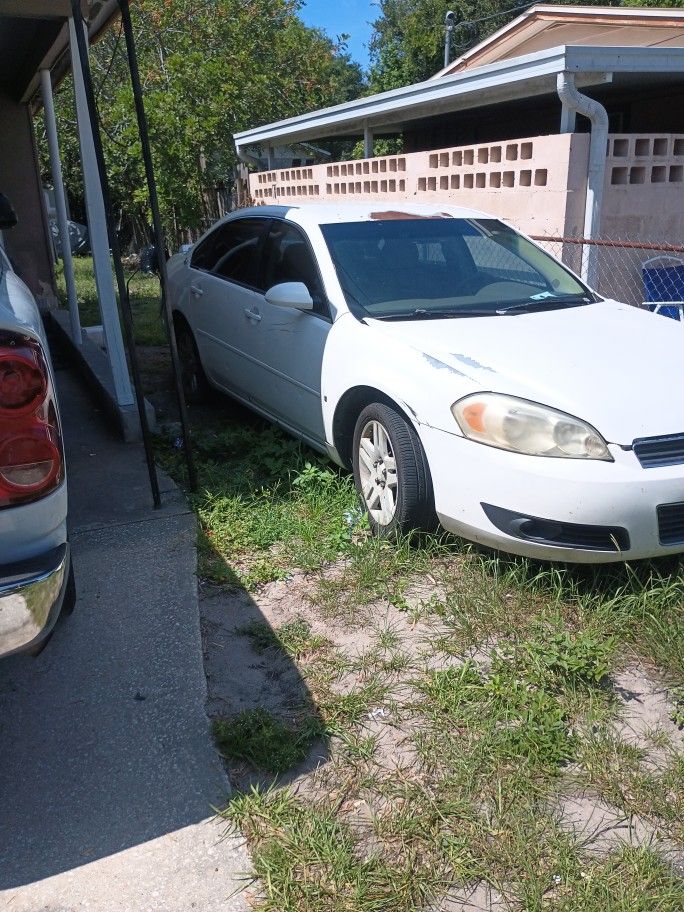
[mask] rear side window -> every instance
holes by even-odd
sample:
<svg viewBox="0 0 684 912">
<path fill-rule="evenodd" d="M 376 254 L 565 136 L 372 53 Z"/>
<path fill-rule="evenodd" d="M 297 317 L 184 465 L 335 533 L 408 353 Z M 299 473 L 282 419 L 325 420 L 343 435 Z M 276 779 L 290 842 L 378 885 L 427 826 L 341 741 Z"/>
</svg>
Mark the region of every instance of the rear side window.
<svg viewBox="0 0 684 912">
<path fill-rule="evenodd" d="M 191 261 L 192 267 L 241 284 L 254 285 L 259 244 L 269 220 L 258 218 L 230 221 L 220 226 L 201 242 L 194 252 Z"/>
</svg>

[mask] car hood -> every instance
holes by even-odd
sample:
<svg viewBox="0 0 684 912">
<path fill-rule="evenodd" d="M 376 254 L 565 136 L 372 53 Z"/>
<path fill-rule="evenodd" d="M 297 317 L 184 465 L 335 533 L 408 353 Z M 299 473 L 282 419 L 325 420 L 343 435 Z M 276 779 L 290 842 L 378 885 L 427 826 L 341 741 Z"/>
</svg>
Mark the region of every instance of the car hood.
<svg viewBox="0 0 684 912">
<path fill-rule="evenodd" d="M 684 433 L 684 327 L 669 318 L 613 301 L 603 301 L 592 305 L 506 316 L 421 321 L 373 322 L 380 333 L 387 333 L 422 353 L 433 367 L 444 368 L 464 379 L 463 394 L 478 388 L 515 395 L 561 409 L 594 425 L 609 443 L 628 445 L 637 437 Z"/>
</svg>

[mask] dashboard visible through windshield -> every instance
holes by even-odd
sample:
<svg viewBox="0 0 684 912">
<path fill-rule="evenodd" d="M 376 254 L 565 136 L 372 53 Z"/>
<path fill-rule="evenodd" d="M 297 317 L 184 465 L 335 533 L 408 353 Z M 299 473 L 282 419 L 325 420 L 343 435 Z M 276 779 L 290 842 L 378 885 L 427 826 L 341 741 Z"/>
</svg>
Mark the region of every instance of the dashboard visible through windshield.
<svg viewBox="0 0 684 912">
<path fill-rule="evenodd" d="M 402 219 L 334 223 L 320 225 L 350 309 L 377 319 L 400 320 L 502 315 L 588 304 L 596 300 L 596 296 L 557 261 L 512 229 L 496 219 L 407 217 Z"/>
</svg>

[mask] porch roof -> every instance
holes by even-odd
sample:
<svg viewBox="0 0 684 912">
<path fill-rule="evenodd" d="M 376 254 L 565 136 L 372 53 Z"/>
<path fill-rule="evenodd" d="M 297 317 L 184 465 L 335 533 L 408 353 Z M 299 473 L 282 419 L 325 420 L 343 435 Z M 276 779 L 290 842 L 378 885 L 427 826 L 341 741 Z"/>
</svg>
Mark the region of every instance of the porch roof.
<svg viewBox="0 0 684 912">
<path fill-rule="evenodd" d="M 451 113 L 524 98 L 556 93 L 556 74 L 565 71 L 574 73 L 579 89 L 613 82 L 622 86 L 643 85 L 648 82 L 671 82 L 684 80 L 684 47 L 658 47 L 572 46 L 564 45 L 415 84 L 266 125 L 236 134 L 235 142 L 238 153 L 256 145 L 300 142 L 305 140 L 360 135 L 367 126 L 377 134 L 398 133 L 411 123 L 436 114 Z"/>
<path fill-rule="evenodd" d="M 70 65 L 67 19 L 71 14 L 71 0 L 0 0 L 0 88 L 16 101 L 29 102 L 39 89 L 39 71 L 45 67 L 53 72 L 53 82 L 57 82 L 68 72 Z M 118 12 L 117 0 L 82 0 L 81 5 L 91 41 L 95 40 Z"/>
</svg>

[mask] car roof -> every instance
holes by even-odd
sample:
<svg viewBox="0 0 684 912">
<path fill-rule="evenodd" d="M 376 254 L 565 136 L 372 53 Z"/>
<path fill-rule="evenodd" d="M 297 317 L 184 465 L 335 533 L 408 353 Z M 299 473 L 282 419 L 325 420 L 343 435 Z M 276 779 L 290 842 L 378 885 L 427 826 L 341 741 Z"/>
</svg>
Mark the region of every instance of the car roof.
<svg viewBox="0 0 684 912">
<path fill-rule="evenodd" d="M 402 217 L 431 218 L 497 218 L 482 211 L 440 203 L 431 204 L 378 201 L 358 203 L 309 203 L 299 206 L 256 206 L 236 211 L 230 214 L 229 218 L 249 216 L 257 216 L 276 218 L 288 218 L 304 226 L 309 226 L 345 222 L 398 220 Z"/>
</svg>

